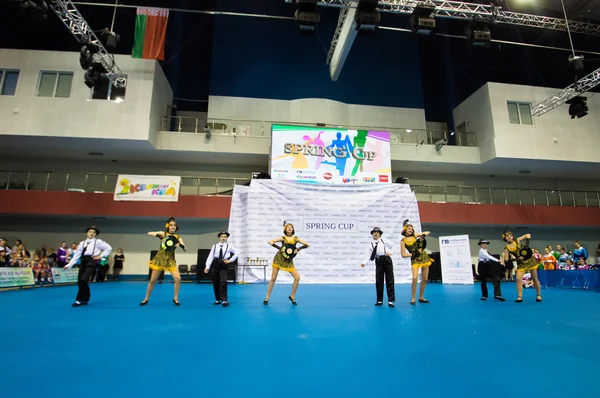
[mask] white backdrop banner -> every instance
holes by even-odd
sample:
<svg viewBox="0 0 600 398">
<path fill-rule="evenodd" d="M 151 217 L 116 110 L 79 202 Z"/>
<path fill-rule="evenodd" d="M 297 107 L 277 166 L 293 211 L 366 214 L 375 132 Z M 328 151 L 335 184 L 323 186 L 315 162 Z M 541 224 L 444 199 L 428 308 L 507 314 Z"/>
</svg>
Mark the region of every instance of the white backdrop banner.
<svg viewBox="0 0 600 398">
<path fill-rule="evenodd" d="M 147 201 L 170 202 L 177 202 L 180 190 L 181 182 L 181 177 L 175 176 L 151 176 L 129 175 L 119 175 L 115 189 L 114 196 L 114 201 Z"/>
<path fill-rule="evenodd" d="M 253 180 L 248 191 L 236 186 L 232 202 L 229 229 L 232 234 L 231 241 L 240 251 L 240 264 L 247 263 L 248 258 L 268 261 L 267 279 L 271 273 L 270 264 L 277 251 L 266 242 L 283 235 L 283 223 L 288 222 L 294 224 L 296 235 L 309 243 L 312 247 L 300 252 L 294 261 L 304 283 L 375 283 L 374 262 L 368 262 L 365 268 L 359 267 L 370 247 L 372 228 L 378 226 L 384 231 L 382 239 L 393 246 L 395 253 L 393 257 L 396 283 L 409 283 L 411 279 L 410 260 L 401 258 L 399 248 L 403 220 L 409 219 L 417 231 L 421 231 L 417 200 L 409 186 L 400 184 L 346 185 L 316 185 L 274 180 Z M 251 282 L 262 280 L 262 269 L 256 269 L 251 276 L 246 272 L 245 281 Z M 293 278 L 286 272 L 280 272 L 278 281 L 291 282 Z"/>
<path fill-rule="evenodd" d="M 469 235 L 459 235 L 455 236 L 440 237 L 439 242 L 441 261 L 442 280 L 444 284 L 474 284 L 472 269 L 472 261 L 469 240 Z"/>
</svg>

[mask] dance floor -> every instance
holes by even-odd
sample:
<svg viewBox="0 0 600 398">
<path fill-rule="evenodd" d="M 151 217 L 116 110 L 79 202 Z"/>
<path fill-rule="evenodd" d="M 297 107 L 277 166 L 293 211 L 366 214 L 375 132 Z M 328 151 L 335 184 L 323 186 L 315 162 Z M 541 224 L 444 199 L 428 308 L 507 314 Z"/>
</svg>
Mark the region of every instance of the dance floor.
<svg viewBox="0 0 600 398">
<path fill-rule="evenodd" d="M 0 366 L 3 397 L 192 397 L 366 397 L 560 397 L 595 396 L 600 390 L 600 382 L 596 376 L 600 355 L 600 294 L 590 291 L 553 289 L 543 290 L 544 302 L 536 303 L 534 290 L 525 290 L 524 303 L 516 305 L 514 283 L 502 284 L 507 302 L 480 301 L 479 286 L 428 285 L 426 296 L 432 303 L 410 306 L 409 285 L 397 285 L 397 308 L 373 307 L 375 290 L 373 285 L 300 285 L 295 308 L 288 299 L 290 285 L 277 285 L 268 306 L 262 305 L 266 285 L 233 285 L 229 288 L 231 307 L 212 306 L 212 285 L 183 284 L 178 308 L 172 304 L 172 283 L 157 285 L 149 305 L 139 308 L 147 284 L 138 282 L 92 284 L 92 301 L 87 307 L 71 308 L 77 287 L 69 286 L 0 293 L 0 335 L 4 341 Z"/>
</svg>

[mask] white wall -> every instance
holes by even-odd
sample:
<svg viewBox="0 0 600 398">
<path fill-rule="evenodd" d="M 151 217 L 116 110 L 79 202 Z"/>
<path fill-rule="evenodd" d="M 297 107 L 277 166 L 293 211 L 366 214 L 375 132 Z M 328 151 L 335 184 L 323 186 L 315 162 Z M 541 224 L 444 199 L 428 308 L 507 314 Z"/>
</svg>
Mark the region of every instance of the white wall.
<svg viewBox="0 0 600 398">
<path fill-rule="evenodd" d="M 171 103 L 172 93 L 164 87 L 166 80 L 163 76 L 154 77 L 160 67 L 156 61 L 135 59 L 124 55 L 116 55 L 115 59 L 121 70 L 129 76 L 125 100 L 122 104 L 103 100 L 90 100 L 90 90 L 84 83 L 84 73 L 79 64 L 79 52 L 40 51 L 0 49 L 0 68 L 17 69 L 20 73 L 15 96 L 0 96 L 0 135 L 14 135 L 124 139 L 133 140 L 149 140 L 151 129 L 157 130 L 155 121 L 151 119 L 150 112 L 160 107 L 151 105 L 154 100 L 160 103 Z M 74 75 L 70 98 L 41 98 L 36 96 L 38 82 L 40 71 L 57 71 L 72 72 Z M 160 116 L 164 115 L 166 109 L 160 109 Z M 166 98 L 155 99 L 155 94 Z M 154 86 L 155 82 L 160 86 L 155 91 Z"/>
<path fill-rule="evenodd" d="M 209 96 L 209 102 L 208 115 L 209 121 L 221 121 L 230 128 L 242 125 L 249 125 L 253 135 L 263 135 L 270 136 L 270 123 L 291 123 L 315 125 L 318 123 L 364 129 L 380 127 L 387 130 L 400 129 L 426 130 L 425 113 L 423 109 L 400 108 L 347 104 L 341 102 L 325 99 L 316 99 L 280 100 L 249 98 L 217 96 Z"/>
<path fill-rule="evenodd" d="M 599 163 L 597 147 L 600 147 L 600 135 L 597 128 L 600 123 L 600 97 L 588 96 L 589 114 L 581 119 L 571 119 L 568 113 L 568 105 L 563 105 L 539 117 L 534 117 L 534 125 L 522 125 L 510 124 L 507 105 L 508 101 L 524 102 L 534 105 L 548 98 L 559 91 L 558 89 L 495 83 L 487 83 L 457 107 L 454 111 L 455 125 L 467 122 L 467 130 L 476 132 L 476 142 L 480 149 L 482 163 L 494 158 L 524 159 Z"/>
<path fill-rule="evenodd" d="M 455 108 L 453 113 L 455 126 L 465 123 L 466 127 L 466 131 L 475 133 L 476 143 L 480 151 L 481 162 L 486 162 L 496 157 L 494 125 L 490 100 L 489 88 L 486 84 Z"/>
<path fill-rule="evenodd" d="M 557 93 L 558 89 L 493 83 L 488 83 L 496 141 L 496 151 L 498 157 L 544 160 L 559 160 L 600 163 L 598 152 L 600 145 L 600 135 L 597 130 L 600 123 L 600 97 L 588 95 L 589 114 L 581 119 L 571 119 L 568 113 L 569 105 L 563 105 L 539 117 L 535 117 L 533 126 L 510 124 L 506 101 L 528 102 L 536 104 Z M 552 142 L 555 137 L 558 141 Z"/>
<path fill-rule="evenodd" d="M 172 104 L 173 98 L 173 92 L 160 64 L 157 61 L 154 66 L 152 93 L 149 114 L 149 139 L 152 145 L 156 147 L 159 130 L 162 130 L 163 118 L 166 115 Z"/>
</svg>

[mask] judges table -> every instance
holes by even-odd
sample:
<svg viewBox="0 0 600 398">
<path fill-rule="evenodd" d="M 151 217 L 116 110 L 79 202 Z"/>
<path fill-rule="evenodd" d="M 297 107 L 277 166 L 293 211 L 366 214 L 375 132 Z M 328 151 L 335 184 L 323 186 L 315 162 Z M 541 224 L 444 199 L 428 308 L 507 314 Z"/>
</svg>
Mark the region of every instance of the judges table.
<svg viewBox="0 0 600 398">
<path fill-rule="evenodd" d="M 600 270 L 571 270 L 567 271 L 559 270 L 542 270 L 538 272 L 540 283 L 543 287 L 551 286 L 550 287 L 570 288 L 579 289 L 595 289 L 600 292 Z"/>
<path fill-rule="evenodd" d="M 245 275 L 246 269 L 258 269 L 262 268 L 263 270 L 263 284 L 265 284 L 269 281 L 267 281 L 266 270 L 268 266 L 269 265 L 267 261 L 251 261 L 247 263 L 249 264 L 237 264 L 237 267 L 240 267 L 242 271 L 242 277 L 240 283 L 245 283 Z"/>
</svg>

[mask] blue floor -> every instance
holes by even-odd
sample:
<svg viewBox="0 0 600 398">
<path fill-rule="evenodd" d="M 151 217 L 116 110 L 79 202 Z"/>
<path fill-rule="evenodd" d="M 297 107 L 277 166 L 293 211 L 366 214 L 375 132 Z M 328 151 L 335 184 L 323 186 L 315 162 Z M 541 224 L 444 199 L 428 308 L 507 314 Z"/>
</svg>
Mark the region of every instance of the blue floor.
<svg viewBox="0 0 600 398">
<path fill-rule="evenodd" d="M 266 285 L 230 285 L 230 308 L 212 306 L 212 285 L 183 284 L 178 308 L 171 303 L 173 284 L 157 285 L 148 307 L 139 307 L 146 285 L 140 282 L 92 284 L 92 301 L 88 307 L 71 308 L 76 289 L 72 286 L 0 293 L 2 351 L 0 363 L 1 394 L 5 397 L 189 397 L 346 397 L 559 397 L 596 396 L 600 393 L 598 374 L 600 359 L 600 294 L 589 291 L 543 289 L 544 303 L 536 303 L 534 290 L 525 290 L 525 303 L 516 304 L 514 283 L 502 284 L 507 302 L 479 301 L 479 285 L 467 286 L 428 285 L 426 296 L 432 303 L 409 306 L 409 285 L 397 285 L 397 308 L 374 307 L 374 285 L 301 285 L 297 297 L 299 305 L 294 308 L 287 299 L 291 285 L 276 285 L 269 306 L 262 306 Z"/>
</svg>

